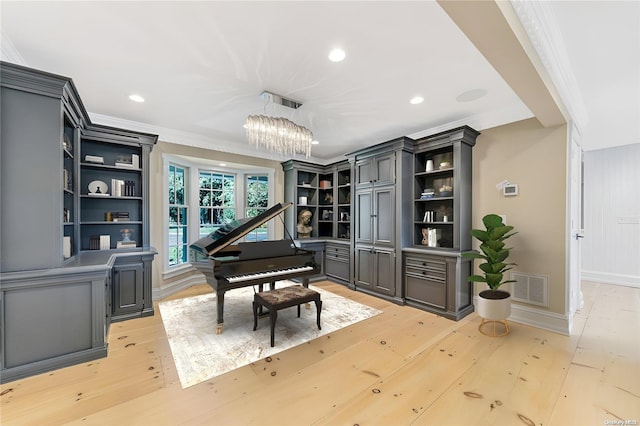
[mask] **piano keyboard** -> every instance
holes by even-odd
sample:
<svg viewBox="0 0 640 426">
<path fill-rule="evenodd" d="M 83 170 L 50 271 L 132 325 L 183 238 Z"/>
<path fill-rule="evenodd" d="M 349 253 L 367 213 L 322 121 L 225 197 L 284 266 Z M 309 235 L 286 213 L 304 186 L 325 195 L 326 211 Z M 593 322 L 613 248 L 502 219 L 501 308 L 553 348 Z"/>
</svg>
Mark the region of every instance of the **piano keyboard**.
<svg viewBox="0 0 640 426">
<path fill-rule="evenodd" d="M 227 277 L 227 282 L 232 283 L 255 280 L 277 276 L 290 274 L 313 270 L 314 268 L 311 266 L 303 266 L 299 267 L 295 267 L 277 270 L 273 270 L 264 272 L 253 273 Z"/>
</svg>

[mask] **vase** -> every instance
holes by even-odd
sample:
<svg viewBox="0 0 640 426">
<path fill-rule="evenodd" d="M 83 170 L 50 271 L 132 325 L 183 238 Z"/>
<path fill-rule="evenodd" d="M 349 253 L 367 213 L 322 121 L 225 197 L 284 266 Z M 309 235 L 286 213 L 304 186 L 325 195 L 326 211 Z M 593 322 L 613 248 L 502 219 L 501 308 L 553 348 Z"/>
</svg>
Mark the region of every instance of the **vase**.
<svg viewBox="0 0 640 426">
<path fill-rule="evenodd" d="M 503 336 L 509 334 L 510 330 L 509 324 L 507 320 L 511 313 L 511 295 L 507 291 L 499 290 L 484 290 L 479 293 L 475 309 L 477 313 L 482 319 L 479 329 L 483 334 L 494 337 Z M 492 330 L 486 330 L 486 325 L 493 325 Z"/>
</svg>

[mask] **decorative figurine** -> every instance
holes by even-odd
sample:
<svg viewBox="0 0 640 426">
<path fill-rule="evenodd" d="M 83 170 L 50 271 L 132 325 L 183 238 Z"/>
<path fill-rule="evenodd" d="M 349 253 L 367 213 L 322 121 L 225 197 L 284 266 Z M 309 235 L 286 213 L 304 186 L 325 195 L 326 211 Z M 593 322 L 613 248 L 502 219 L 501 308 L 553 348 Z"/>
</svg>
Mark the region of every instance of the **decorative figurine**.
<svg viewBox="0 0 640 426">
<path fill-rule="evenodd" d="M 310 238 L 313 228 L 309 224 L 311 220 L 312 214 L 310 210 L 304 209 L 299 212 L 298 217 L 297 230 L 297 234 L 298 238 Z"/>
</svg>

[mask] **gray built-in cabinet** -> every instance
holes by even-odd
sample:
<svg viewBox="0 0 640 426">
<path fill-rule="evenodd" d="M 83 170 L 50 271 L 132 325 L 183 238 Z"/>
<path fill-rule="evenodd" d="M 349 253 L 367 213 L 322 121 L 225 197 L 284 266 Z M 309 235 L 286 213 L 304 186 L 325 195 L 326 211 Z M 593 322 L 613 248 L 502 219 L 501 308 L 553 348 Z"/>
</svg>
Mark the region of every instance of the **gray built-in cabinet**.
<svg viewBox="0 0 640 426">
<path fill-rule="evenodd" d="M 0 61 L 1 105 L 0 272 L 0 378 L 3 382 L 106 356 L 108 327 L 110 322 L 154 314 L 151 293 L 151 266 L 156 250 L 149 245 L 149 154 L 158 137 L 153 135 L 92 124 L 72 80 L 68 78 Z M 133 242 L 121 249 L 124 229 L 129 230 Z M 94 188 L 105 183 L 108 195 L 96 195 Z M 120 189 L 116 194 L 113 189 L 117 181 L 122 181 Z"/>
<path fill-rule="evenodd" d="M 472 287 L 467 278 L 472 273 L 472 261 L 462 258 L 462 252 L 471 250 L 472 174 L 472 149 L 479 133 L 468 126 L 458 128 L 415 140 L 405 137 L 374 145 L 346 155 L 350 166 L 349 204 L 322 205 L 327 190 L 335 191 L 336 186 L 320 182 L 337 178 L 323 166 L 291 160 L 283 164 L 285 172 L 285 201 L 293 201 L 295 208 L 288 218 L 288 227 L 295 230 L 295 217 L 300 209 L 308 209 L 314 212 L 312 241 L 317 244 L 318 239 L 327 238 L 325 245 L 317 250 L 324 250 L 324 275 L 340 282 L 347 282 L 350 288 L 384 298 L 399 304 L 407 304 L 457 321 L 473 311 Z M 349 208 L 349 237 L 344 239 L 337 221 L 322 220 L 326 207 L 335 215 L 336 209 Z M 347 170 L 342 162 L 337 170 Z"/>
<path fill-rule="evenodd" d="M 289 160 L 282 163 L 285 179 L 285 200 L 294 203 L 284 214 L 286 229 L 302 248 L 315 251 L 317 263 L 322 266 L 322 275 L 329 276 L 345 284 L 351 281 L 351 265 L 350 246 L 352 215 L 351 201 L 352 195 L 351 167 L 347 160 L 324 166 L 297 160 Z M 311 213 L 311 234 L 307 236 L 300 235 L 297 230 L 298 215 L 305 210 Z"/>
<path fill-rule="evenodd" d="M 412 234 L 412 242 L 403 248 L 404 294 L 406 303 L 452 319 L 457 320 L 473 312 L 472 285 L 467 280 L 472 271 L 472 260 L 462 258 L 461 254 L 472 249 L 471 229 L 472 197 L 472 149 L 479 133 L 468 126 L 464 126 L 416 140 L 414 145 L 413 186 L 410 203 L 403 220 Z"/>
<path fill-rule="evenodd" d="M 413 149 L 413 139 L 402 137 L 347 154 L 354 175 L 355 187 L 353 234 L 351 241 L 353 247 L 352 260 L 354 267 L 354 279 L 350 286 L 355 289 L 380 296 L 398 303 L 403 303 L 402 286 L 402 276 L 400 260 L 402 247 L 409 243 L 410 233 L 403 224 L 403 218 L 406 213 L 406 201 L 411 192 Z"/>
</svg>

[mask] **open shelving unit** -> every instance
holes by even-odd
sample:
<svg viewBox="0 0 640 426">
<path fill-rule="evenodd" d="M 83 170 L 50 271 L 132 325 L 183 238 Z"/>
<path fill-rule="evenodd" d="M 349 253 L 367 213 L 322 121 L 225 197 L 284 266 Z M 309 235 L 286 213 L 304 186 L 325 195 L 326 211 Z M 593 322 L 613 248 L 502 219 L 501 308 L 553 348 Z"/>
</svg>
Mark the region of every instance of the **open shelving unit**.
<svg viewBox="0 0 640 426">
<path fill-rule="evenodd" d="M 455 163 L 453 157 L 453 150 L 451 146 L 430 151 L 416 153 L 415 158 L 414 191 L 414 245 L 425 245 L 431 248 L 437 247 L 454 248 L 456 225 L 456 190 L 454 183 Z M 435 233 L 435 238 L 428 238 L 429 231 Z M 432 167 L 427 167 L 428 163 Z"/>
<path fill-rule="evenodd" d="M 143 171 L 141 167 L 142 147 L 107 143 L 83 138 L 81 147 L 80 178 L 80 244 L 81 250 L 101 249 L 91 244 L 92 237 L 101 236 L 109 236 L 109 249 L 118 248 L 118 241 L 123 241 L 123 229 L 129 230 L 130 239 L 136 243 L 132 247 L 142 247 L 146 233 L 144 226 Z M 98 194 L 90 192 L 90 186 L 101 182 L 107 188 Z M 87 161 L 87 157 L 103 159 L 102 163 Z"/>
<path fill-rule="evenodd" d="M 346 161 L 328 166 L 324 166 L 293 160 L 282 163 L 285 174 L 285 201 L 293 202 L 293 209 L 285 211 L 285 222 L 288 230 L 293 231 L 294 238 L 298 238 L 296 227 L 298 217 L 301 211 L 306 210 L 311 211 L 312 217 L 310 224 L 313 228 L 310 238 L 335 239 L 349 241 L 351 229 L 351 170 L 349 165 Z"/>
</svg>

